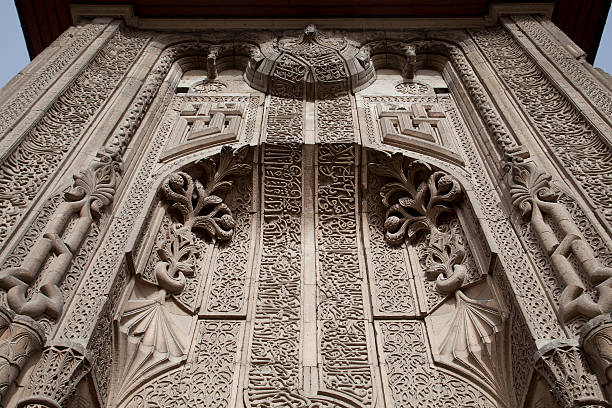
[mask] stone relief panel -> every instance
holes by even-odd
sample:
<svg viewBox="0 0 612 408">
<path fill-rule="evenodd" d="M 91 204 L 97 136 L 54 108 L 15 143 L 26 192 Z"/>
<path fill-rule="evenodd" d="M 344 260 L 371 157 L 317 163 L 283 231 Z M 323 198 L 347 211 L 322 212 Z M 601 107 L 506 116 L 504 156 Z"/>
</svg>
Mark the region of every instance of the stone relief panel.
<svg viewBox="0 0 612 408">
<path fill-rule="evenodd" d="M 179 93 L 147 146 L 114 220 L 68 317 L 60 327 L 61 338 L 81 340 L 96 326 L 92 341 L 92 364 L 103 404 L 116 392 L 109 403 L 127 407 L 180 406 L 245 406 L 336 407 L 383 406 L 386 397 L 393 406 L 514 406 L 511 389 L 523 396 L 529 377 L 533 342 L 523 315 L 527 309 L 534 334 L 556 336 L 563 332 L 553 314 L 539 303 L 545 296 L 514 233 L 504 217 L 490 180 L 480 171 L 483 166 L 450 95 L 436 95 L 431 85 L 412 78 L 393 87 L 401 96 L 359 96 L 366 106 L 363 135 L 359 135 L 353 120 L 358 103 L 352 95 L 330 90 L 333 97 L 309 100 L 304 87 L 285 87 L 277 81 L 273 94 L 266 97 L 266 143 L 261 146 L 261 169 L 255 178 L 225 162 L 222 149 L 218 161 L 202 161 L 199 172 L 175 171 L 165 182 L 159 198 L 172 210 L 163 211 L 142 225 L 151 232 L 140 237 L 134 252 L 138 276 L 118 314 L 115 351 L 118 379 L 109 393 L 110 361 L 111 322 L 87 315 L 90 308 L 112 317 L 128 275 L 124 264 L 113 277 L 135 219 L 147 204 L 147 193 L 155 184 L 163 149 L 173 145 L 174 120 L 182 114 L 193 122 L 184 130 L 179 143 L 231 134 L 232 140 L 252 141 L 260 97 L 213 94 L 225 91 L 214 64 L 217 56 L 213 46 L 207 58 L 211 63 L 206 81 L 191 84 L 186 96 Z M 360 168 L 362 150 L 354 142 L 362 137 L 378 147 L 388 134 L 437 144 L 434 154 L 422 149 L 415 156 L 431 156 L 430 164 L 398 165 L 395 172 L 378 169 L 378 175 Z M 323 79 L 329 73 L 322 68 L 328 62 L 310 41 L 319 41 L 333 48 L 346 46 L 307 38 L 283 43 L 285 76 L 300 74 L 301 55 Z M 465 208 L 457 178 L 439 168 L 452 169 L 475 186 L 469 198 L 476 208 Z M 595 252 L 607 250 L 594 231 L 585 237 Z M 62 207 L 58 198 L 42 209 L 40 220 Z M 317 362 L 309 367 L 304 362 L 304 348 L 314 348 Z M 116 137 L 125 148 L 137 120 Z M 87 225 L 92 242 L 80 240 L 83 248 L 97 244 L 96 225 Z M 253 285 L 252 328 L 247 325 L 249 285 Z M 569 215 L 575 220 L 585 216 L 568 196 Z M 315 291 L 305 287 L 309 267 L 316 277 Z M 318 145 L 311 149 L 300 146 L 313 131 Z M 376 394 L 381 372 L 389 392 Z M 525 298 L 524 311 L 514 304 L 513 293 Z M 481 214 L 488 218 L 493 234 L 479 224 Z M 495 240 L 505 247 L 495 264 Z M 256 214 L 259 187 L 263 194 L 261 215 Z M 337 63 L 328 78 L 345 73 Z M 250 282 L 251 265 L 257 265 L 258 277 Z M 187 152 L 176 163 L 187 163 L 194 156 Z M 316 211 L 311 215 L 307 202 L 313 198 Z M 71 223 L 66 231 L 79 230 L 78 222 Z M 370 300 L 374 305 L 374 321 L 369 317 Z M 43 284 L 27 289 L 31 297 Z M 378 369 L 376 346 L 384 367 Z M 368 57 L 358 61 L 367 68 Z M 373 199 L 382 190 L 384 199 Z M 374 299 L 368 299 L 368 283 Z M 241 360 L 241 349 L 249 354 Z"/>
<path fill-rule="evenodd" d="M 290 393 L 301 388 L 299 357 L 300 340 L 302 253 L 301 245 L 302 187 L 302 153 L 299 147 L 275 145 L 265 145 L 263 155 L 263 194 L 262 245 L 253 323 L 253 330 L 250 347 L 248 382 L 245 392 L 245 400 L 248 407 L 269 407 L 274 399 L 282 398 L 279 393 Z"/>
<path fill-rule="evenodd" d="M 392 399 L 387 405 L 393 407 L 457 407 L 461 406 L 480 407 L 497 407 L 497 403 L 481 391 L 465 382 L 449 374 L 431 367 L 431 361 L 428 356 L 427 342 L 423 323 L 419 321 L 380 321 L 376 323 L 379 341 L 378 346 L 383 365 L 383 374 L 387 380 Z"/>
<path fill-rule="evenodd" d="M 351 144 L 330 144 L 319 146 L 318 153 L 317 193 L 317 218 L 318 294 L 317 316 L 319 327 L 319 341 L 321 357 L 321 379 L 326 389 L 349 394 L 364 405 L 369 406 L 374 397 L 372 393 L 373 385 L 371 369 L 368 353 L 368 339 L 369 323 L 364 311 L 365 303 L 363 297 L 361 265 L 358 254 L 358 237 L 356 207 L 356 178 L 355 147 Z"/>
<path fill-rule="evenodd" d="M 551 82 L 546 75 L 521 48 L 507 31 L 502 28 L 497 28 L 472 32 L 472 36 L 480 49 L 498 73 L 504 83 L 512 93 L 541 137 L 573 177 L 578 186 L 583 189 L 592 204 L 603 216 L 608 223 L 612 223 L 612 203 L 610 199 L 612 192 L 609 177 L 612 172 L 610 157 L 610 149 L 603 135 L 599 134 L 573 105 Z M 546 95 L 546 98 L 533 98 L 534 95 Z"/>
<path fill-rule="evenodd" d="M 573 84 L 578 86 L 582 93 L 604 113 L 608 118 L 612 117 L 612 92 L 604 87 L 584 66 L 581 61 L 573 56 L 542 27 L 541 17 L 525 16 L 513 16 L 512 18 L 521 30 L 525 32 L 529 37 L 556 65 L 566 77 L 571 80 Z"/>
<path fill-rule="evenodd" d="M 35 198 L 48 179 L 56 171 L 80 138 L 81 134 L 138 57 L 148 41 L 145 36 L 126 30 L 120 30 L 111 38 L 107 44 L 68 88 L 52 105 L 45 116 L 33 127 L 23 139 L 4 159 L 0 172 L 0 220 L 0 241 L 4 240 L 29 205 Z M 119 60 L 115 57 L 119 54 L 123 55 Z"/>
<path fill-rule="evenodd" d="M 63 33 L 56 41 L 57 44 L 61 43 L 65 44 L 57 54 L 45 64 L 45 66 L 33 76 L 31 80 L 25 84 L 21 86 L 21 90 L 18 91 L 0 106 L 0 135 L 8 130 L 28 107 L 31 104 L 47 89 L 54 79 L 64 71 L 91 43 L 94 39 L 98 37 L 103 30 L 108 25 L 97 23 L 89 23 L 72 31 Z"/>
<path fill-rule="evenodd" d="M 155 282 L 136 279 L 133 291 L 122 309 L 117 324 L 115 347 L 116 380 L 114 390 L 115 404 L 123 401 L 142 383 L 179 364 L 186 358 L 190 346 L 192 317 L 199 297 L 204 265 L 203 261 L 210 250 L 206 248 L 206 242 L 227 241 L 233 239 L 236 223 L 232 211 L 225 201 L 226 192 L 234 185 L 234 178 L 251 173 L 251 164 L 245 163 L 248 153 L 247 146 L 235 150 L 225 145 L 218 155 L 199 160 L 172 173 L 162 182 L 160 189 L 161 201 L 170 219 L 166 224 L 161 223 L 161 239 L 154 244 L 158 259 L 153 268 L 152 277 Z"/>
<path fill-rule="evenodd" d="M 231 406 L 231 399 L 234 392 L 232 386 L 238 366 L 237 361 L 240 348 L 241 333 L 245 323 L 237 321 L 220 321 L 202 320 L 197 323 L 192 351 L 186 364 L 180 368 L 160 376 L 139 390 L 127 401 L 119 406 L 129 408 L 176 407 L 193 407 L 198 406 L 216 408 L 223 408 Z"/>
</svg>

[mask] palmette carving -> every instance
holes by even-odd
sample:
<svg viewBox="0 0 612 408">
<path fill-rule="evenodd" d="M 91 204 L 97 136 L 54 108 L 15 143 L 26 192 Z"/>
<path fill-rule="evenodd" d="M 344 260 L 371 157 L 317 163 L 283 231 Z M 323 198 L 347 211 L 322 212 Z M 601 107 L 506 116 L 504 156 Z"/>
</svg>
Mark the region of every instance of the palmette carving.
<svg viewBox="0 0 612 408">
<path fill-rule="evenodd" d="M 454 301 L 454 310 L 446 316 L 440 316 L 444 321 L 441 331 L 435 335 L 433 340 L 435 360 L 461 372 L 467 376 L 471 376 L 487 385 L 499 399 L 509 402 L 512 397 L 510 382 L 508 376 L 508 366 L 507 357 L 509 349 L 507 329 L 505 323 L 507 319 L 494 299 L 473 299 L 467 296 L 461 291 L 456 291 Z"/>
<path fill-rule="evenodd" d="M 519 208 L 523 217 L 529 220 L 543 247 L 550 259 L 552 267 L 560 277 L 565 286 L 559 298 L 559 310 L 562 321 L 567 322 L 578 316 L 590 318 L 612 310 L 612 268 L 603 266 L 600 260 L 596 258 L 590 245 L 583 237 L 564 204 L 558 202 L 559 194 L 550 184 L 551 176 L 537 168 L 533 162 L 526 161 L 517 155 L 509 155 L 507 169 L 509 173 L 510 192 L 514 205 Z M 595 302 L 588 294 L 577 267 L 584 271 L 590 284 L 596 285 L 598 298 Z M 575 259 L 576 264 L 572 263 L 571 258 Z"/>
<path fill-rule="evenodd" d="M 119 370 L 120 386 L 115 397 L 117 402 L 122 401 L 134 388 L 140 384 L 143 377 L 147 378 L 151 375 L 176 365 L 185 359 L 189 345 L 185 341 L 189 337 L 190 317 L 173 312 L 167 302 L 164 290 L 155 293 L 150 299 L 130 299 L 124 309 L 119 325 L 118 343 L 116 347 L 119 352 L 118 360 L 121 364 Z"/>
<path fill-rule="evenodd" d="M 34 317 L 38 317 L 44 314 L 56 319 L 61 315 L 64 301 L 59 285 L 68 271 L 71 263 L 88 235 L 95 218 L 99 218 L 104 209 L 112 202 L 121 169 L 120 158 L 116 152 L 103 149 L 98 155 L 97 159 L 86 169 L 75 175 L 72 187 L 64 194 L 65 199 L 57 208 L 35 245 L 31 248 L 20 266 L 0 271 L 0 287 L 7 291 L 7 298 L 9 306 L 18 313 Z M 28 299 L 28 290 L 40 275 L 44 265 L 51 256 L 52 258 L 45 271 L 39 290 Z"/>
</svg>

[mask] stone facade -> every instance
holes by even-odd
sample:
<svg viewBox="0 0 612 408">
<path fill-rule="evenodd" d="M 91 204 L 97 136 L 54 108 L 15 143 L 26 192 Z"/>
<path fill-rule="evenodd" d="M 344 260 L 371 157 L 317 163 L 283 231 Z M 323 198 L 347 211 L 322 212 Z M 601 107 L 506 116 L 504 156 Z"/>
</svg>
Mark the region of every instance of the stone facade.
<svg viewBox="0 0 612 408">
<path fill-rule="evenodd" d="M 302 29 L 193 32 L 145 31 L 107 17 L 81 22 L 52 45 L 59 50 L 51 59 L 32 61 L 33 73 L 11 83 L 0 104 L 0 304 L 0 398 L 6 407 L 253 407 L 610 407 L 612 394 L 612 116 L 612 87 L 587 64 L 574 58 L 573 49 L 544 16 L 508 15 L 478 27 L 419 30 L 395 29 L 319 29 L 305 21 Z"/>
</svg>

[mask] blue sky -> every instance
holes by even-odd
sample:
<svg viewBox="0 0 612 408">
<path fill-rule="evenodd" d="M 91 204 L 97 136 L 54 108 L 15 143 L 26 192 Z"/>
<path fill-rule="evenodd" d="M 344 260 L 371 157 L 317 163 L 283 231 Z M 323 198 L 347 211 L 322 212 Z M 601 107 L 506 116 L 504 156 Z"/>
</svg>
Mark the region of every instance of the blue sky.
<svg viewBox="0 0 612 408">
<path fill-rule="evenodd" d="M 9 80 L 28 64 L 29 59 L 25 43 L 15 7 L 14 0 L 0 0 L 0 50 L 2 50 L 2 59 L 0 62 L 0 87 L 4 86 Z M 612 74 L 612 33 L 611 8 L 611 13 L 608 14 L 607 22 L 594 65 Z"/>
</svg>

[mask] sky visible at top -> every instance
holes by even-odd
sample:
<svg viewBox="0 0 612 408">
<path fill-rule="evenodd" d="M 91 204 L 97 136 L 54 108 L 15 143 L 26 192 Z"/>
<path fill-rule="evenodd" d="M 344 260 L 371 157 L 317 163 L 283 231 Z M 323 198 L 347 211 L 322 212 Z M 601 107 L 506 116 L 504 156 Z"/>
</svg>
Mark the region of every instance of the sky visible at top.
<svg viewBox="0 0 612 408">
<path fill-rule="evenodd" d="M 7 82 L 27 65 L 30 61 L 22 31 L 14 3 L 14 0 L 0 0 L 0 87 L 4 86 Z M 611 19 L 612 9 L 608 15 L 607 21 L 595 60 L 594 66 L 602 69 L 607 72 L 612 74 L 612 23 Z"/>
</svg>

